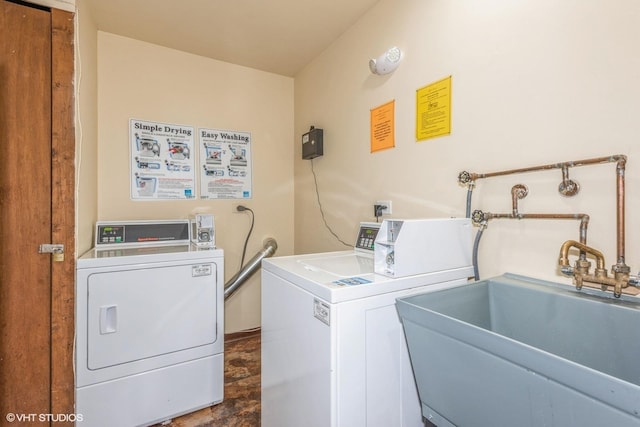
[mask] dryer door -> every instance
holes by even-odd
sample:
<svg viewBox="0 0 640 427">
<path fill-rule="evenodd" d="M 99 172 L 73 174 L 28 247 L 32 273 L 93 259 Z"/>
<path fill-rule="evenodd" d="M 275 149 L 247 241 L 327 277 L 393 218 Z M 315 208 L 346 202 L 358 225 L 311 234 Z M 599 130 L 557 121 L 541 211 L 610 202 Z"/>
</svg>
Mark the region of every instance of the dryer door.
<svg viewBox="0 0 640 427">
<path fill-rule="evenodd" d="M 135 361 L 139 361 L 210 344 L 217 340 L 216 315 L 216 265 L 211 263 L 143 268 L 124 271 L 110 271 L 91 274 L 88 279 L 87 298 L 87 365 L 89 370 L 96 370 Z"/>
</svg>

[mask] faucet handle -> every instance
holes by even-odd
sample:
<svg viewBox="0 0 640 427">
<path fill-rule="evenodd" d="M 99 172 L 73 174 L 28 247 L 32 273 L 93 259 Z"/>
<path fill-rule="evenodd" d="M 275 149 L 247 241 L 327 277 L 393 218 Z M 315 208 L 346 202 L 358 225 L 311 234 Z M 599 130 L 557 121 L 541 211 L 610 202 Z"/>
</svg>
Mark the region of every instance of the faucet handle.
<svg viewBox="0 0 640 427">
<path fill-rule="evenodd" d="M 564 275 L 569 277 L 574 275 L 574 268 L 569 265 L 564 264 L 560 263 L 560 272 Z"/>
</svg>

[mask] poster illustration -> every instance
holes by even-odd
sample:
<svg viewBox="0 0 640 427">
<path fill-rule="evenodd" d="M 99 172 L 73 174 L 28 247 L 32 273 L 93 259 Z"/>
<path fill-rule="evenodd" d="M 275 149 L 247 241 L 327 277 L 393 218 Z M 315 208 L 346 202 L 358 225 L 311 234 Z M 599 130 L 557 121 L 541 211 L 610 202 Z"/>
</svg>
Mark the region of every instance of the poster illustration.
<svg viewBox="0 0 640 427">
<path fill-rule="evenodd" d="M 246 132 L 199 128 L 198 132 L 200 149 L 200 198 L 205 199 L 246 199 L 252 197 L 252 171 L 251 148 L 251 134 Z"/>
<path fill-rule="evenodd" d="M 191 199 L 195 197 L 194 128 L 189 126 L 130 119 L 130 184 L 131 198 L 135 200 L 142 200 Z"/>
</svg>

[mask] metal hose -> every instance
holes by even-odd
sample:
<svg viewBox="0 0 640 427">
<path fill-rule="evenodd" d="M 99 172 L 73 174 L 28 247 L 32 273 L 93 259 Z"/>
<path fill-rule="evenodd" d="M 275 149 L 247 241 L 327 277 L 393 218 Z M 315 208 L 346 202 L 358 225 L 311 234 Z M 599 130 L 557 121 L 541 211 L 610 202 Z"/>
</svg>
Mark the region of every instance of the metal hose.
<svg viewBox="0 0 640 427">
<path fill-rule="evenodd" d="M 273 238 L 268 238 L 263 241 L 263 249 L 254 255 L 241 270 L 236 273 L 225 285 L 224 292 L 224 299 L 227 300 L 234 292 L 238 290 L 251 275 L 260 267 L 262 259 L 272 256 L 277 251 L 277 241 Z"/>
<path fill-rule="evenodd" d="M 487 226 L 486 221 L 483 221 L 480 225 L 475 238 L 473 247 L 472 260 L 474 272 L 474 278 L 477 282 L 480 278 L 479 274 L 478 259 L 478 253 L 480 241 L 484 230 Z"/>
</svg>

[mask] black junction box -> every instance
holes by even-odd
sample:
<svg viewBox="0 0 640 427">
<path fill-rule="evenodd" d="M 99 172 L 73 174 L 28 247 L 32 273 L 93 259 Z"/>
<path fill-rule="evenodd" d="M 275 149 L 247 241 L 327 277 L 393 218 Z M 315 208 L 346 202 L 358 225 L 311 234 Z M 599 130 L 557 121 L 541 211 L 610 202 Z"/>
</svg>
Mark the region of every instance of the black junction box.
<svg viewBox="0 0 640 427">
<path fill-rule="evenodd" d="M 312 125 L 308 133 L 303 134 L 302 139 L 302 159 L 312 159 L 323 155 L 323 129 L 316 129 Z"/>
</svg>

